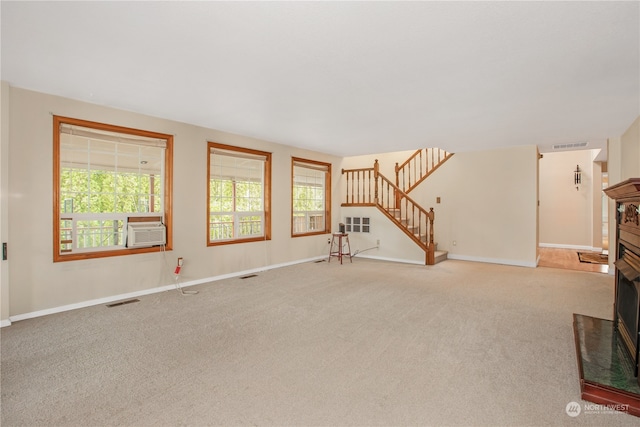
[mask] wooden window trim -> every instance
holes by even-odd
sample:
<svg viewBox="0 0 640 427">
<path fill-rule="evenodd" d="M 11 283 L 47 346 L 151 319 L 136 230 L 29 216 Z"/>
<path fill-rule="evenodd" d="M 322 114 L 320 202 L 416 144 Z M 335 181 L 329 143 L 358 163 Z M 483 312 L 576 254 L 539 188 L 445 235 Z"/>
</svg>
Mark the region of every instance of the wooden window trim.
<svg viewBox="0 0 640 427">
<path fill-rule="evenodd" d="M 206 206 L 206 236 L 207 246 L 219 246 L 232 244 L 256 242 L 271 240 L 271 179 L 272 153 L 209 141 L 207 145 L 207 183 Z M 210 241 L 209 235 L 210 235 L 209 223 L 210 219 L 210 196 L 211 154 L 211 150 L 216 148 L 223 150 L 261 156 L 265 156 L 264 181 L 264 235 L 260 237 L 236 238 L 236 239 L 220 241 Z"/>
<path fill-rule="evenodd" d="M 302 158 L 296 157 L 292 157 L 291 164 L 291 210 L 290 214 L 291 226 L 290 230 L 292 238 L 326 234 L 330 233 L 331 227 L 331 181 L 332 167 L 331 163 L 324 162 Z M 293 200 L 294 194 L 293 190 L 294 182 L 294 167 L 296 162 L 300 163 L 304 163 L 312 165 L 316 165 L 327 168 L 325 184 L 325 229 L 321 231 L 308 232 L 304 233 L 294 233 L 294 219 L 293 221 L 294 213 Z"/>
<path fill-rule="evenodd" d="M 173 192 L 172 188 L 173 178 L 173 135 L 166 134 L 108 124 L 54 115 L 53 120 L 53 261 L 58 262 L 110 257 L 143 253 L 158 252 L 162 250 L 172 250 L 172 208 Z M 166 140 L 165 155 L 164 198 L 164 221 L 166 228 L 166 243 L 164 247 L 157 246 L 153 247 L 117 249 L 105 251 L 96 251 L 71 254 L 61 254 L 60 249 L 60 222 L 61 218 L 60 209 L 60 174 L 61 170 L 60 159 L 60 124 L 66 124 L 92 128 L 105 131 L 124 133 L 133 135 Z"/>
</svg>

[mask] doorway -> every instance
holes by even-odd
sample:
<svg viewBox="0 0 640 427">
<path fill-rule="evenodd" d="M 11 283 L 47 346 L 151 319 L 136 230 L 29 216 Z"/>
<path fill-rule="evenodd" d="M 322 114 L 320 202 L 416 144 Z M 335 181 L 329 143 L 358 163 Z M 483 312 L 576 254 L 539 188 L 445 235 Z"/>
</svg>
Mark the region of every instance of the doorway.
<svg viewBox="0 0 640 427">
<path fill-rule="evenodd" d="M 602 199 L 602 245 L 603 253 L 608 253 L 609 249 L 609 230 L 608 205 L 609 199 L 607 195 L 603 191 L 601 195 Z M 602 188 L 603 190 L 609 186 L 609 179 L 607 169 L 607 163 L 603 161 L 602 166 Z"/>
</svg>

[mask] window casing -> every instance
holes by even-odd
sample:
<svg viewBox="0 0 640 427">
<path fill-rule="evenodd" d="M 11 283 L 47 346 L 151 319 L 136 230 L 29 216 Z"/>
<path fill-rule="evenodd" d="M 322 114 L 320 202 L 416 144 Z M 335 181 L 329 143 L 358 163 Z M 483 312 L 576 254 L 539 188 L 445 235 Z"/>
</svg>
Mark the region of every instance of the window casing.
<svg viewBox="0 0 640 427">
<path fill-rule="evenodd" d="M 271 240 L 271 214 L 270 210 L 271 188 L 271 153 L 208 142 L 207 230 L 208 234 L 207 240 L 208 246 L 265 240 Z"/>
<path fill-rule="evenodd" d="M 293 157 L 292 162 L 292 237 L 329 233 L 331 221 L 331 200 L 330 196 L 331 182 L 331 164 L 327 163 Z"/>
<path fill-rule="evenodd" d="M 172 219 L 171 210 L 172 188 L 172 155 L 173 137 L 169 135 L 70 118 L 53 116 L 54 163 L 53 172 L 54 210 L 53 238 L 54 262 L 123 255 L 137 253 L 159 251 L 161 246 L 127 248 L 127 227 L 130 222 L 162 222 L 166 228 L 166 240 L 165 249 L 172 249 Z"/>
</svg>

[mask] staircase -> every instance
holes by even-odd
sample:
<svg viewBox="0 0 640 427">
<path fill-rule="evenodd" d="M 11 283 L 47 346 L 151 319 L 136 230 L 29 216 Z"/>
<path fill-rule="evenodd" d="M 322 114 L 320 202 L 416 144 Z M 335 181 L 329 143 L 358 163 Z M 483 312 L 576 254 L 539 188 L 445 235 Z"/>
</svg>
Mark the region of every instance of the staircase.
<svg viewBox="0 0 640 427">
<path fill-rule="evenodd" d="M 418 150 L 400 165 L 397 162 L 395 167 L 396 181 L 396 185 L 408 194 L 443 164 L 447 160 L 454 154 L 438 148 L 427 148 Z"/>
<path fill-rule="evenodd" d="M 434 233 L 433 226 L 435 213 L 432 207 L 428 211 L 415 202 L 399 185 L 400 181 L 410 192 L 453 154 L 437 149 L 424 149 L 426 155 L 419 154 L 424 150 L 418 150 L 401 166 L 396 165 L 396 184 L 379 172 L 378 160 L 375 160 L 373 168 L 342 170 L 342 174 L 346 176 L 346 202 L 341 206 L 367 206 L 376 207 L 388 218 L 393 222 L 412 240 L 425 251 L 425 265 L 432 265 L 446 259 L 447 253 L 443 251 L 437 251 L 437 245 L 434 241 Z M 427 162 L 422 162 L 422 158 L 427 158 Z"/>
<path fill-rule="evenodd" d="M 429 255 L 427 252 L 427 257 L 425 261 L 425 265 L 433 265 L 446 260 L 448 256 L 448 251 L 439 251 L 437 242 L 432 242 L 434 236 L 429 236 L 425 233 L 421 233 L 419 226 L 417 226 L 405 217 L 402 216 L 401 209 L 392 208 L 387 211 L 394 216 L 397 221 L 393 221 L 402 228 L 405 228 L 412 234 L 421 241 L 430 245 L 429 250 L 433 249 L 433 254 Z M 429 226 L 431 235 L 433 232 L 433 221 L 430 217 L 430 222 Z M 435 217 L 435 213 L 431 207 L 428 215 Z"/>
</svg>

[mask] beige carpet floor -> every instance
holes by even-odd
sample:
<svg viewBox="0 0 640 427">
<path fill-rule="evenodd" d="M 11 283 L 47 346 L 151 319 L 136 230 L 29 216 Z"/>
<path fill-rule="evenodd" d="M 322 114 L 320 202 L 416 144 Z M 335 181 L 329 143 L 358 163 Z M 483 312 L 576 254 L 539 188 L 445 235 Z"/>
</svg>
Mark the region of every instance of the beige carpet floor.
<svg viewBox="0 0 640 427">
<path fill-rule="evenodd" d="M 614 278 L 604 274 L 540 268 L 535 269 L 449 260 L 431 267 L 376 261 L 355 257 L 352 263 L 307 263 L 266 271 L 248 279 L 232 278 L 190 288 L 199 294 L 185 297 L 174 291 L 142 297 L 139 302 L 111 308 L 98 306 L 17 322 L 1 331 L 1 426 L 60 426 L 293 425 L 318 426 L 337 425 L 530 426 L 639 426 L 640 419 L 626 414 L 595 413 L 569 417 L 564 410 L 569 402 L 581 402 L 572 325 L 573 312 L 611 319 Z"/>
</svg>

